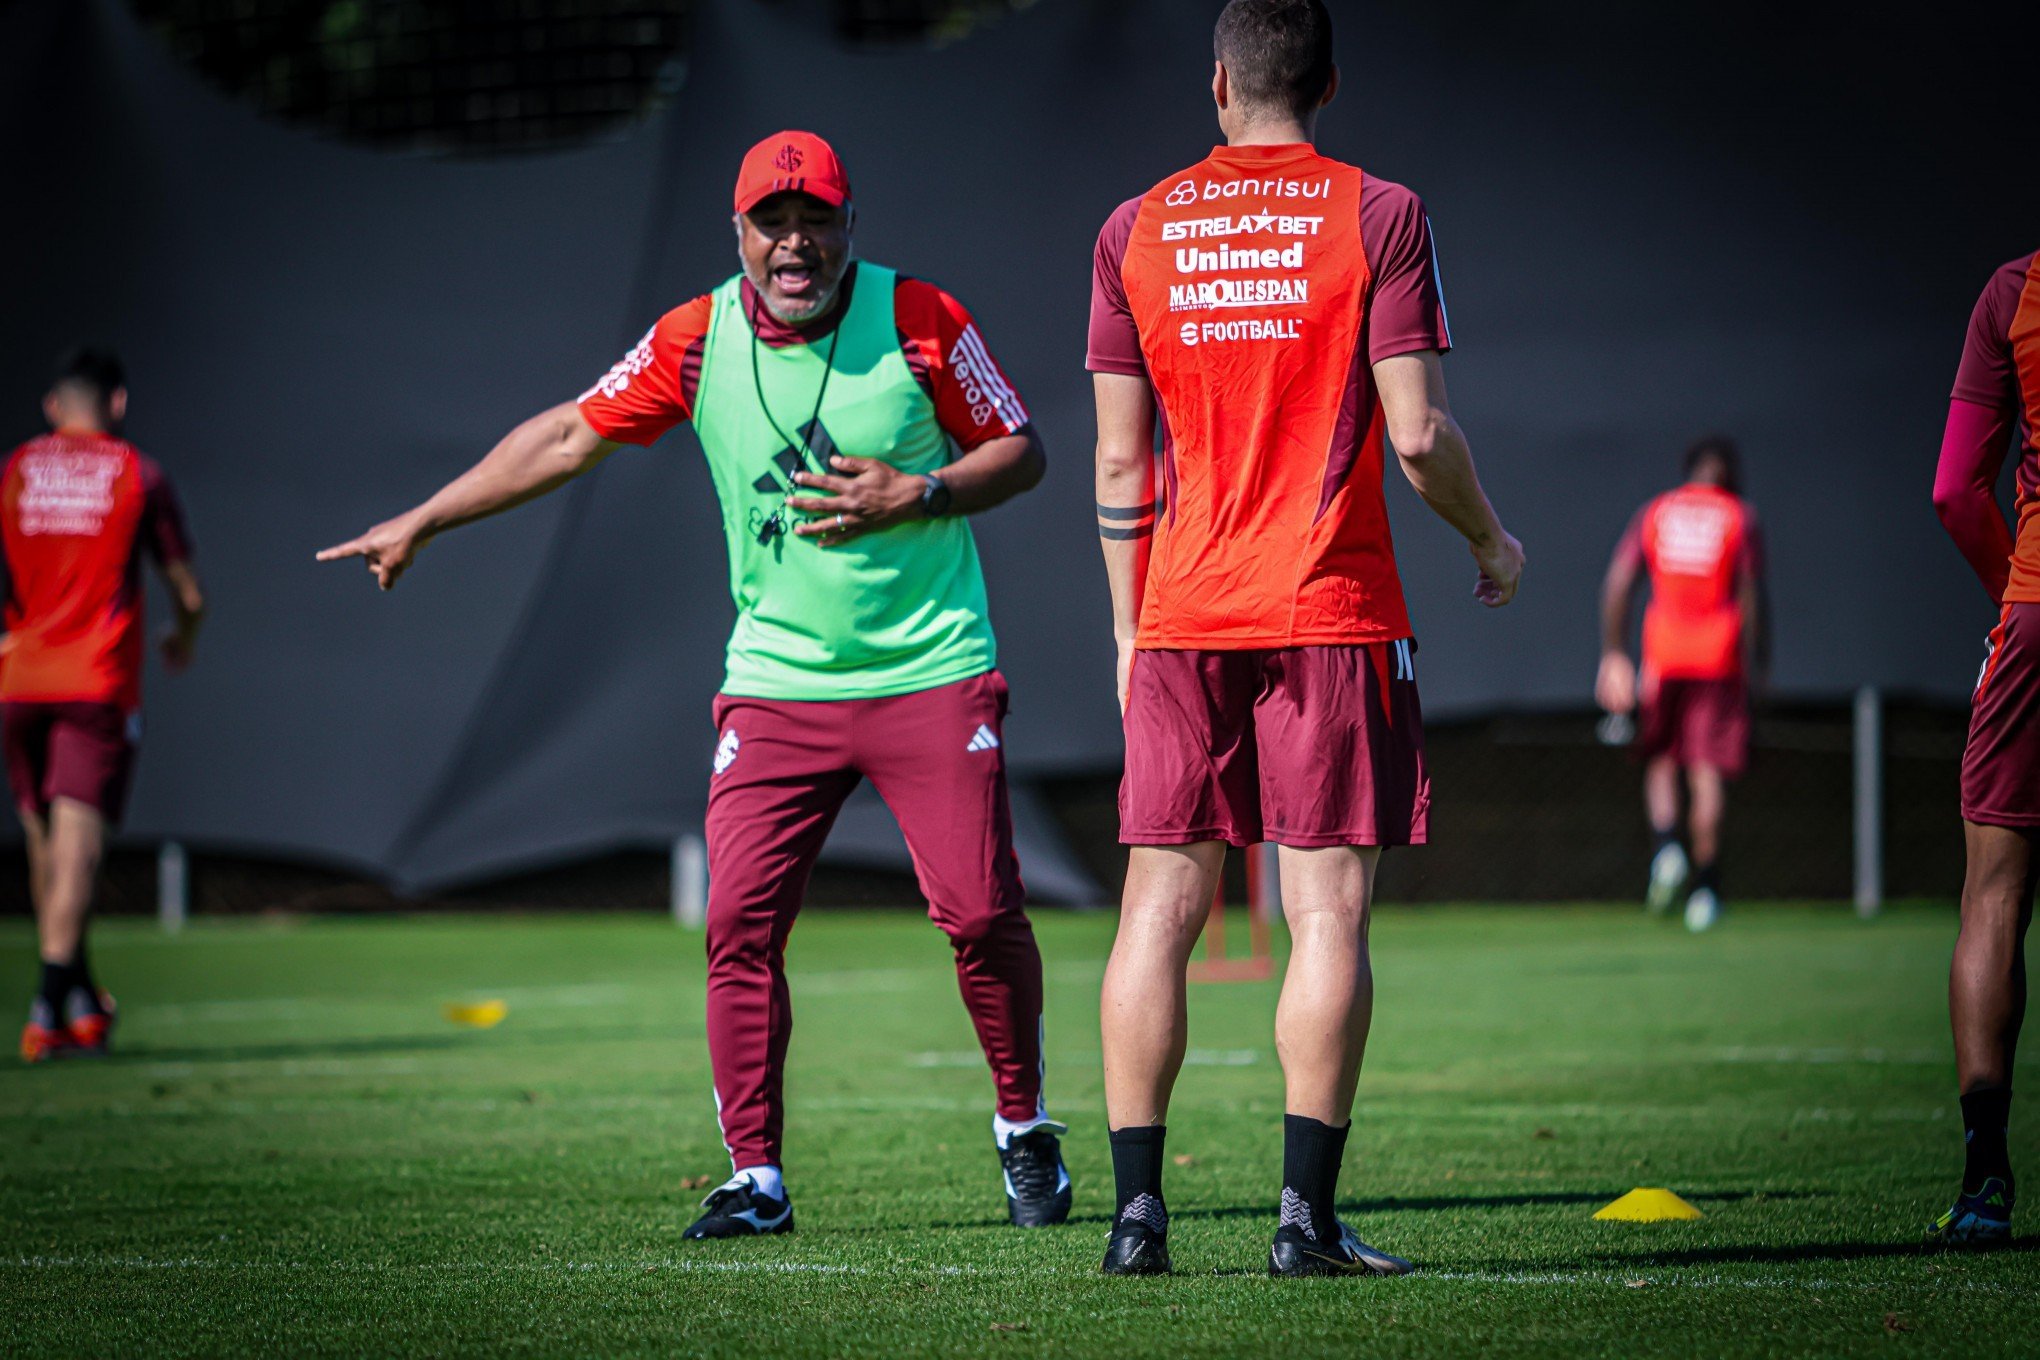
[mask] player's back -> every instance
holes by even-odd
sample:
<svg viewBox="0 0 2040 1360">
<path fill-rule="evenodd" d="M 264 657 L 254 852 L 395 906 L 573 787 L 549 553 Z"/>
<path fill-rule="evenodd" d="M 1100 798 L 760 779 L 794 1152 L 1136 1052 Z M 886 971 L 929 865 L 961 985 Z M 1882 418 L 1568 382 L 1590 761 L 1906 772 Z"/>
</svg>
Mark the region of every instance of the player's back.
<svg viewBox="0 0 2040 1360">
<path fill-rule="evenodd" d="M 1724 678 L 1740 672 L 1742 629 L 1741 585 L 1753 546 L 1753 520 L 1746 502 L 1725 488 L 1692 482 L 1659 496 L 1646 506 L 1639 519 L 1640 548 L 1650 577 L 1652 598 L 1644 622 L 1645 666 L 1660 676 Z"/>
<path fill-rule="evenodd" d="M 6 607 L 7 640 L 0 661 L 0 699 L 30 702 L 138 702 L 143 643 L 142 594 L 137 550 L 154 470 L 131 444 L 107 435 L 61 432 L 38 437 L 15 449 L 0 477 L 0 543 L 4 548 L 8 589 Z"/>
<path fill-rule="evenodd" d="M 1244 648 L 1355 644 L 1410 635 L 1382 492 L 1382 421 L 1372 386 L 1365 335 L 1371 273 L 1360 220 L 1370 181 L 1363 171 L 1300 145 L 1220 147 L 1208 159 L 1162 182 L 1137 201 L 1118 272 L 1165 426 L 1160 512 L 1149 568 L 1138 641 L 1149 648 Z"/>
</svg>

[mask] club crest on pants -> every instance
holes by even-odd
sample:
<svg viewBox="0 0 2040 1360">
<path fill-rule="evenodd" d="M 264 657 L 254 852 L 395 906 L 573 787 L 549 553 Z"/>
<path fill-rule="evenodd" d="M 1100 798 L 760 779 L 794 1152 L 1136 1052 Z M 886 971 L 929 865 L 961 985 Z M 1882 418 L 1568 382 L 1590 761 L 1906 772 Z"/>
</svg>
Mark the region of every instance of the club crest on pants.
<svg viewBox="0 0 2040 1360">
<path fill-rule="evenodd" d="M 733 764 L 739 753 L 740 739 L 733 727 L 724 732 L 717 748 L 713 763 L 713 772 L 718 775 L 724 772 Z"/>
</svg>

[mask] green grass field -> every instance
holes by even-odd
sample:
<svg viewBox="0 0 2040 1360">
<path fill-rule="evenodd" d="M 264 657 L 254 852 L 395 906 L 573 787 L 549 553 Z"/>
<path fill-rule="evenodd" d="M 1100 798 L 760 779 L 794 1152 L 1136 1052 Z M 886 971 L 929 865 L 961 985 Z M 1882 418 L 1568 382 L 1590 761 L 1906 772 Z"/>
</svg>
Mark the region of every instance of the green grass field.
<svg viewBox="0 0 2040 1360">
<path fill-rule="evenodd" d="M 1420 1262 L 1410 1279 L 1275 1282 L 1262 1274 L 1279 1178 L 1282 1087 L 1272 1051 L 1273 983 L 1194 988 L 1192 1052 L 1170 1120 L 1173 1279 L 1107 1280 L 1095 1272 L 1111 1205 L 1094 1007 L 1113 918 L 1041 913 L 1049 986 L 1050 1101 L 1068 1123 L 1078 1206 L 1068 1227 L 1024 1234 L 1006 1227 L 988 1129 L 989 1093 L 938 933 L 914 916 L 811 913 L 795 934 L 789 1173 L 802 1230 L 791 1238 L 701 1247 L 678 1239 L 700 1194 L 682 1179 L 726 1175 L 708 1089 L 699 939 L 654 918 L 456 918 L 203 923 L 176 939 L 121 921 L 98 932 L 95 960 L 126 1008 L 120 1054 L 105 1061 L 0 1071 L 3 1349 L 9 1355 L 1083 1355 L 1087 1356 L 2029 1354 L 2040 1344 L 2040 1253 L 1928 1258 L 1913 1244 L 1952 1189 L 1961 1159 L 1942 996 L 1953 913 L 1916 907 L 1864 926 L 1837 908 L 1746 909 L 1708 938 L 1617 909 L 1384 909 L 1376 926 L 1377 1023 L 1342 1185 L 1342 1212 L 1370 1241 Z M 1706 1211 L 1697 1224 L 1595 1223 L 1593 1209 L 1634 1185 L 1670 1185 Z M 494 1030 L 457 1030 L 439 1016 L 444 1001 L 501 996 L 511 1014 Z M 0 975 L 28 983 L 33 949 L 19 922 L 6 931 Z M 2013 1136 L 2023 1166 L 2040 1166 L 2030 1108 Z"/>
</svg>

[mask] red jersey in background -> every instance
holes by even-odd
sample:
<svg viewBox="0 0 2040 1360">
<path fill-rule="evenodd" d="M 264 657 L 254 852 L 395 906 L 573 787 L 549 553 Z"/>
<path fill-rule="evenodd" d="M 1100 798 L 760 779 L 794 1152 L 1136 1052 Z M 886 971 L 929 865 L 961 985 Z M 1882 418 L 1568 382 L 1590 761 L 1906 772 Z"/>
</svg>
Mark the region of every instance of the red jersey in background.
<svg viewBox="0 0 2040 1360">
<path fill-rule="evenodd" d="M 91 433 L 59 432 L 31 440 L 14 451 L 0 476 L 0 550 L 4 550 L 6 640 L 0 647 L 0 701 L 38 703 L 105 703 L 131 710 L 139 707 L 145 639 L 141 561 L 144 550 L 163 562 L 187 559 L 190 548 L 175 496 L 159 467 L 122 439 Z"/>
<path fill-rule="evenodd" d="M 1652 596 L 1643 624 L 1643 672 L 1656 679 L 1734 680 L 1744 677 L 1742 585 L 1761 569 L 1761 545 L 1754 512 L 1747 502 L 1723 488 L 1689 483 L 1655 498 L 1638 513 L 1618 549 L 1618 556 L 1648 570 Z"/>
</svg>

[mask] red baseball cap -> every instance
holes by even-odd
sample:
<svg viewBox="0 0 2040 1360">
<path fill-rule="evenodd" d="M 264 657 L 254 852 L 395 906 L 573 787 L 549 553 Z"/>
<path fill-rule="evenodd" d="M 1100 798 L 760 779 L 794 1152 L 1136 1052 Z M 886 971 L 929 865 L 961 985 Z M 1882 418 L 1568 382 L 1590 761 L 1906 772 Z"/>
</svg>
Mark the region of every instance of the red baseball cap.
<svg viewBox="0 0 2040 1360">
<path fill-rule="evenodd" d="M 773 134 L 754 145 L 743 158 L 735 189 L 735 210 L 742 214 L 770 195 L 787 191 L 802 192 L 837 207 L 852 200 L 848 175 L 832 147 L 822 138 L 810 132 L 789 130 Z"/>
</svg>

